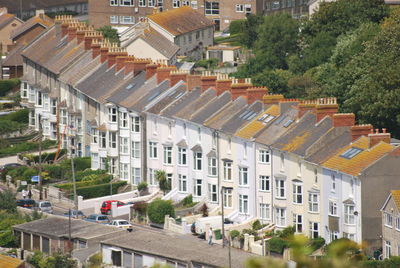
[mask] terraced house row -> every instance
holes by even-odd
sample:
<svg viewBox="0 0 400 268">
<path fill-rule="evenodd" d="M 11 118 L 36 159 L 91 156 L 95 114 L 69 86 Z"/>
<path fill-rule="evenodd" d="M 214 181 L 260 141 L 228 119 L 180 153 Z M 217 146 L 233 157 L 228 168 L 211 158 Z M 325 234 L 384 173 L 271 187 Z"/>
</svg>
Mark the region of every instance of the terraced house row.
<svg viewBox="0 0 400 268">
<path fill-rule="evenodd" d="M 224 206 L 226 217 L 235 222 L 241 222 L 253 218 L 260 218 L 265 223 L 275 224 L 277 229 L 293 225 L 297 232 L 314 237 L 323 236 L 328 242 L 344 236 L 358 242 L 365 241 L 373 248 L 380 247 L 381 221 L 380 207 L 391 189 L 400 187 L 399 149 L 385 130 L 374 130 L 371 125 L 355 125 L 355 114 L 340 114 L 335 98 L 300 101 L 269 93 L 267 88 L 254 87 L 249 79 L 239 80 L 209 73 L 198 75 L 184 73 L 171 66 L 128 55 L 120 48 L 106 42 L 100 34 L 68 17 L 59 17 L 54 25 L 23 50 L 24 66 L 24 81 L 21 87 L 22 99 L 31 110 L 30 125 L 37 129 L 42 125 L 45 138 L 57 139 L 74 154 L 92 156 L 92 169 L 104 169 L 108 166 L 112 174 L 135 185 L 145 180 L 153 187 L 158 187 L 154 175 L 156 170 L 165 170 L 173 188 L 168 195 L 172 200 L 179 200 L 191 193 L 196 201 L 205 200 L 212 208 Z"/>
</svg>

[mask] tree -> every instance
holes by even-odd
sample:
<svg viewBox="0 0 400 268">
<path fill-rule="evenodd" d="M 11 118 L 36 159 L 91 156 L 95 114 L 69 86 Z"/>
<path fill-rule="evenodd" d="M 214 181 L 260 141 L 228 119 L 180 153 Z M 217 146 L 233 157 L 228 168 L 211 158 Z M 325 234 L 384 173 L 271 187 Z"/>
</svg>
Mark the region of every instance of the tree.
<svg viewBox="0 0 400 268">
<path fill-rule="evenodd" d="M 171 190 L 171 185 L 170 181 L 168 181 L 166 172 L 163 170 L 156 170 L 155 173 L 155 178 L 159 183 L 159 187 L 163 192 L 165 196 L 166 192 Z"/>
<path fill-rule="evenodd" d="M 253 48 L 253 47 L 255 43 L 258 38 L 258 28 L 263 22 L 264 18 L 265 17 L 252 14 L 248 14 L 245 21 L 241 24 L 241 30 L 242 32 L 240 42 L 245 46 L 248 48 Z"/>
<path fill-rule="evenodd" d="M 118 32 L 117 30 L 108 25 L 102 27 L 96 30 L 99 31 L 103 34 L 104 38 L 109 40 L 112 43 L 120 43 Z"/>
<path fill-rule="evenodd" d="M 15 194 L 9 190 L 5 190 L 5 191 L 0 192 L 0 210 L 4 210 L 8 212 L 9 213 L 15 213 L 17 209 L 16 206 L 16 201 Z"/>
<path fill-rule="evenodd" d="M 157 199 L 153 201 L 152 201 L 148 207 L 148 215 L 151 222 L 159 224 L 163 224 L 165 219 L 165 215 L 168 215 L 172 217 L 175 217 L 175 211 L 171 201 L 167 200 Z"/>
</svg>

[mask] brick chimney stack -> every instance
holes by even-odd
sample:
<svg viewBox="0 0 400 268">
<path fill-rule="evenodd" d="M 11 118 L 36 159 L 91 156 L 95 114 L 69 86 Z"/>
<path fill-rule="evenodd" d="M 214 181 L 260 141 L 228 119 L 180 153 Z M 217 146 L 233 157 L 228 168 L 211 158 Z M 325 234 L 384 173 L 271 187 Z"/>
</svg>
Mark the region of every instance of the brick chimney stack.
<svg viewBox="0 0 400 268">
<path fill-rule="evenodd" d="M 200 85 L 201 89 L 202 93 L 203 92 L 210 88 L 215 88 L 216 86 L 217 77 L 216 75 L 212 75 L 210 71 L 206 71 L 205 73 L 204 71 L 200 79 L 201 81 Z"/>
<path fill-rule="evenodd" d="M 317 122 L 320 122 L 323 118 L 327 116 L 331 116 L 331 117 L 336 113 L 338 112 L 338 106 L 336 98 L 320 98 L 322 99 L 318 99 L 318 104 L 317 102 L 316 108 Z"/>
<path fill-rule="evenodd" d="M 146 80 L 150 79 L 152 76 L 156 74 L 156 71 L 159 66 L 158 64 L 153 62 L 154 63 L 150 63 L 145 66 L 146 74 Z"/>
<path fill-rule="evenodd" d="M 232 100 L 234 100 L 241 96 L 247 98 L 247 89 L 251 87 L 252 87 L 251 79 L 249 78 L 247 78 L 243 81 L 239 82 L 239 80 L 238 79 L 234 79 L 231 86 L 231 90 Z"/>
<path fill-rule="evenodd" d="M 232 81 L 231 77 L 230 79 L 227 74 L 217 74 L 216 87 L 217 92 L 217 96 L 221 95 L 223 92 L 232 90 L 231 89 Z"/>
<path fill-rule="evenodd" d="M 351 131 L 352 141 L 354 141 L 361 137 L 362 136 L 367 136 L 371 133 L 371 129 L 373 132 L 373 126 L 370 124 L 367 124 L 363 125 L 356 125 L 351 127 Z"/>
<path fill-rule="evenodd" d="M 124 68 L 126 63 L 126 61 L 130 58 L 127 56 L 117 56 L 116 59 L 116 72 L 117 72 Z"/>
<path fill-rule="evenodd" d="M 350 127 L 355 125 L 355 115 L 352 113 L 341 113 L 337 114 L 334 114 L 333 117 L 333 127 Z"/>
<path fill-rule="evenodd" d="M 68 36 L 67 41 L 69 42 L 76 38 L 77 30 L 77 26 L 74 22 L 74 24 L 69 25 L 68 30 Z"/>
<path fill-rule="evenodd" d="M 386 130 L 387 129 L 383 128 L 381 133 L 380 134 L 379 129 L 375 129 L 375 134 L 371 128 L 371 132 L 372 133 L 368 134 L 369 143 L 368 144 L 369 148 L 371 148 L 382 141 L 387 143 L 390 144 L 391 138 L 391 134 L 386 132 Z"/>
<path fill-rule="evenodd" d="M 157 84 L 159 84 L 165 80 L 168 80 L 170 83 L 170 76 L 171 72 L 176 70 L 176 67 L 174 66 L 165 66 L 165 65 L 157 68 L 156 72 L 157 80 Z"/>
<path fill-rule="evenodd" d="M 311 111 L 315 112 L 316 108 L 316 101 L 314 100 L 303 100 L 298 106 L 298 113 L 297 118 L 301 118 L 306 112 Z"/>
<path fill-rule="evenodd" d="M 118 45 L 114 44 L 113 47 L 110 48 L 108 52 L 108 59 L 107 57 L 108 62 L 108 66 L 109 68 L 116 64 L 116 58 L 119 56 L 128 56 L 127 52 L 122 48 L 117 46 Z"/>
<path fill-rule="evenodd" d="M 268 94 L 268 88 L 264 87 L 252 87 L 247 89 L 247 98 L 248 104 L 251 104 L 258 100 L 263 101 L 263 96 L 267 94 Z"/>
<path fill-rule="evenodd" d="M 188 72 L 184 71 L 172 71 L 170 75 L 171 87 L 175 85 L 179 82 L 182 81 L 187 82 L 187 80 Z"/>
<path fill-rule="evenodd" d="M 81 27 L 79 28 L 78 28 L 76 33 L 77 43 L 79 44 L 83 42 L 85 37 L 85 31 L 86 29 Z"/>
<path fill-rule="evenodd" d="M 188 91 L 190 91 L 194 88 L 199 86 L 201 83 L 201 76 L 199 75 L 188 75 L 187 80 L 187 85 Z"/>
<path fill-rule="evenodd" d="M 284 100 L 284 96 L 281 94 L 266 94 L 268 95 L 264 95 L 262 99 L 264 104 L 268 105 L 277 104 L 281 101 Z"/>
</svg>

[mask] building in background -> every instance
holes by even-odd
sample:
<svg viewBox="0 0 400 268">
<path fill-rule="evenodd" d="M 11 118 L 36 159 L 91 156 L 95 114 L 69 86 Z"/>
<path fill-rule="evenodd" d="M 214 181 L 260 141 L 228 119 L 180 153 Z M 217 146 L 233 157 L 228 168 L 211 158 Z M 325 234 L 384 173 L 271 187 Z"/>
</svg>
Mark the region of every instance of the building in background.
<svg viewBox="0 0 400 268">
<path fill-rule="evenodd" d="M 264 15 L 268 15 L 276 13 L 287 13 L 291 14 L 293 18 L 299 18 L 303 16 L 307 16 L 309 13 L 309 0 L 266 0 L 264 4 Z"/>
<path fill-rule="evenodd" d="M 383 258 L 389 258 L 393 256 L 400 256 L 400 190 L 392 190 L 390 194 L 386 200 L 381 210 L 382 212 L 382 240 Z"/>
<path fill-rule="evenodd" d="M 9 50 L 9 46 L 13 46 L 13 42 L 11 36 L 12 32 L 16 29 L 21 25 L 23 24 L 23 21 L 16 17 L 15 15 L 8 13 L 8 9 L 3 7 L 4 8 L 0 8 L 0 53 L 3 54 L 7 53 Z"/>
<path fill-rule="evenodd" d="M 74 13 L 78 15 L 87 14 L 88 6 L 88 0 L 33 0 L 24 0 L 20 1 L 12 0 L 2 0 L 1 5 L 8 8 L 9 12 L 24 20 L 33 16 L 36 14 L 36 10 L 43 10 L 47 13 L 51 13 L 67 11 Z"/>
<path fill-rule="evenodd" d="M 6 58 L 2 59 L 0 63 L 1 68 L 0 71 L 0 78 L 5 79 L 20 77 L 23 75 L 23 60 L 21 55 L 22 49 L 45 30 L 53 25 L 54 23 L 52 19 L 45 15 L 43 9 L 42 12 L 38 11 L 36 16 L 31 18 L 19 26 L 11 32 L 10 37 L 12 44 L 8 46 L 9 50 L 7 54 Z"/>
<path fill-rule="evenodd" d="M 105 25 L 110 25 L 116 28 L 122 28 L 122 30 L 137 22 L 141 19 L 156 12 L 172 10 L 184 6 L 189 6 L 201 14 L 202 14 L 214 22 L 216 31 L 227 29 L 231 21 L 245 18 L 247 14 L 262 14 L 264 9 L 263 0 L 216 0 L 212 1 L 198 0 L 124 0 L 120 1 L 116 0 L 89 0 L 89 21 L 96 29 Z"/>
</svg>

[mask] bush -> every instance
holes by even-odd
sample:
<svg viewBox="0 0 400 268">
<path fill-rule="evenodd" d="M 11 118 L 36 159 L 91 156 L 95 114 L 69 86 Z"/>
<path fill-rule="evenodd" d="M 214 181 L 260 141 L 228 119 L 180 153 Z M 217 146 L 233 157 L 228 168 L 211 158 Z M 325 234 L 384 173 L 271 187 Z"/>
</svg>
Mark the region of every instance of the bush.
<svg viewBox="0 0 400 268">
<path fill-rule="evenodd" d="M 231 35 L 236 34 L 243 32 L 243 26 L 246 20 L 236 20 L 231 22 L 229 27 L 229 31 Z"/>
<path fill-rule="evenodd" d="M 193 197 L 191 193 L 190 195 L 186 196 L 182 201 L 182 204 L 184 207 L 192 205 L 193 201 Z"/>
<path fill-rule="evenodd" d="M 8 212 L 8 213 L 12 213 L 16 212 L 16 201 L 15 194 L 12 192 L 8 190 L 0 192 L 0 210 L 4 210 Z"/>
<path fill-rule="evenodd" d="M 29 121 L 29 109 L 21 109 L 5 116 L 1 117 L 1 119 L 8 120 L 16 122 L 23 123 L 27 124 Z"/>
<path fill-rule="evenodd" d="M 96 175 L 98 177 L 100 175 L 105 174 L 108 172 L 104 170 L 99 170 L 85 169 L 87 170 L 83 170 L 76 172 L 76 181 L 87 180 L 94 175 Z"/>
<path fill-rule="evenodd" d="M 288 247 L 288 243 L 286 240 L 276 237 L 274 237 L 267 241 L 268 245 L 268 247 L 270 251 L 275 253 L 282 254 L 283 254 L 284 249 Z"/>
<path fill-rule="evenodd" d="M 318 249 L 325 245 L 325 239 L 321 237 L 316 237 L 318 238 L 311 239 L 310 242 L 310 247 L 312 251 L 313 252 Z"/>
<path fill-rule="evenodd" d="M 0 80 L 0 96 L 4 96 L 15 87 L 20 84 L 20 80 L 15 78 L 14 79 L 2 80 Z"/>
<path fill-rule="evenodd" d="M 148 189 L 148 185 L 147 182 L 143 181 L 142 182 L 141 181 L 137 187 L 138 191 L 148 190 L 146 189 Z"/>
<path fill-rule="evenodd" d="M 295 231 L 295 227 L 293 226 L 289 226 L 285 228 L 281 231 L 277 231 L 276 233 L 278 237 L 283 238 L 288 238 L 293 235 L 294 235 Z"/>
<path fill-rule="evenodd" d="M 6 157 L 4 156 L 14 155 L 18 153 L 38 150 L 39 146 L 39 142 L 25 142 L 21 143 L 15 144 L 11 146 L 2 147 L 0 150 L 0 157 Z M 47 149 L 55 145 L 57 143 L 54 141 L 46 140 L 42 142 L 42 149 Z M 1 128 L 1 124 L 0 124 L 0 128 Z"/>
<path fill-rule="evenodd" d="M 240 232 L 237 230 L 233 230 L 229 232 L 231 239 L 233 239 L 240 236 Z"/>
<path fill-rule="evenodd" d="M 106 184 L 102 184 L 91 186 L 82 187 L 77 189 L 77 196 L 81 196 L 85 199 L 87 199 L 99 197 L 106 196 L 110 194 L 110 185 L 111 184 L 107 183 Z M 125 181 L 122 181 L 118 182 L 112 183 L 112 194 L 116 194 L 121 186 L 124 186 L 128 183 Z M 72 194 L 71 197 L 73 197 Z"/>
<path fill-rule="evenodd" d="M 174 208 L 171 201 L 162 200 L 160 199 L 156 199 L 149 204 L 148 209 L 148 215 L 151 222 L 159 224 L 163 224 L 164 223 L 165 215 L 169 215 L 171 217 L 175 217 L 175 213 Z"/>
<path fill-rule="evenodd" d="M 62 168 L 58 165 L 45 165 L 43 168 L 48 174 L 50 178 L 58 179 L 62 179 L 64 174 L 64 172 Z"/>
<path fill-rule="evenodd" d="M 90 169 L 91 165 L 91 158 L 89 157 L 81 157 L 79 158 L 74 158 L 75 171 L 80 171 L 88 169 Z"/>
<path fill-rule="evenodd" d="M 216 67 L 217 67 L 219 60 L 214 58 L 209 58 L 211 59 L 200 60 L 195 63 L 195 68 L 198 67 L 202 67 L 206 69 L 212 69 Z"/>
<path fill-rule="evenodd" d="M 370 260 L 362 262 L 362 265 L 360 266 L 367 268 L 396 268 L 400 267 L 400 256 L 393 256 L 389 258 L 382 261 L 376 260 Z"/>
<path fill-rule="evenodd" d="M 253 230 L 259 230 L 263 227 L 262 226 L 259 220 L 256 220 L 252 225 Z"/>
</svg>

